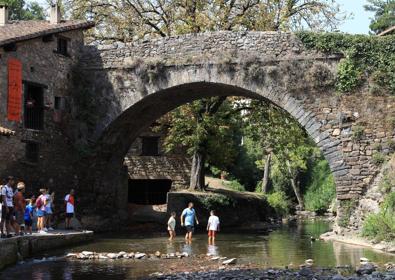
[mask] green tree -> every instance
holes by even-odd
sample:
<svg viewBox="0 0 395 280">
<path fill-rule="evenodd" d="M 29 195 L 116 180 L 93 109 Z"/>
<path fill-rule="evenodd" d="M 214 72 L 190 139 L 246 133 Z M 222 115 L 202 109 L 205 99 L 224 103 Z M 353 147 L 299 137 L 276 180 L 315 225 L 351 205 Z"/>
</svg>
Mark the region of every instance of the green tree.
<svg viewBox="0 0 395 280">
<path fill-rule="evenodd" d="M 0 3 L 9 7 L 9 19 L 12 20 L 41 20 L 45 19 L 45 12 L 43 8 L 37 2 L 33 2 L 27 3 L 23 0 L 2 0 Z"/>
<path fill-rule="evenodd" d="M 234 136 L 239 134 L 240 115 L 231 103 L 233 102 L 225 97 L 216 97 L 210 98 L 202 99 L 180 107 L 175 110 L 161 119 L 160 123 L 164 126 L 168 128 L 164 144 L 167 152 L 186 148 L 188 153 L 192 158 L 192 162 L 190 188 L 194 190 L 203 188 L 205 183 L 204 175 L 205 177 L 204 169 L 206 162 L 223 170 L 226 169 L 228 164 L 234 160 L 237 155 L 239 140 Z"/>
<path fill-rule="evenodd" d="M 369 4 L 364 6 L 365 10 L 370 11 L 375 13 L 370 25 L 370 29 L 376 34 L 382 32 L 390 27 L 395 26 L 395 0 L 368 0 Z"/>
</svg>

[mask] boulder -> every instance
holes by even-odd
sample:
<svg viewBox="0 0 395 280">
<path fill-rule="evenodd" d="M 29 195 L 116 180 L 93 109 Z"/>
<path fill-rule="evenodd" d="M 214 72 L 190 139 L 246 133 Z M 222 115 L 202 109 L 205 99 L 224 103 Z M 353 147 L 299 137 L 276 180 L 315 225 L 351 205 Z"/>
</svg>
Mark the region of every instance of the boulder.
<svg viewBox="0 0 395 280">
<path fill-rule="evenodd" d="M 118 254 L 113 253 L 109 253 L 108 252 L 107 257 L 111 259 L 116 259 L 118 256 Z"/>
<path fill-rule="evenodd" d="M 313 273 L 311 269 L 306 267 L 305 267 L 301 269 L 300 268 L 299 275 L 306 277 L 309 277 L 313 275 Z"/>
<path fill-rule="evenodd" d="M 94 255 L 94 252 L 88 251 L 83 251 L 80 253 L 86 256 L 89 256 Z"/>
<path fill-rule="evenodd" d="M 364 257 L 361 257 L 360 259 L 360 263 L 368 263 L 369 261 L 370 260 Z"/>
<path fill-rule="evenodd" d="M 237 263 L 237 259 L 236 258 L 233 258 L 226 260 L 221 263 L 224 265 L 232 265 Z"/>
<path fill-rule="evenodd" d="M 374 265 L 371 263 L 365 263 L 361 265 L 356 271 L 358 275 L 372 274 L 376 269 Z"/>
<path fill-rule="evenodd" d="M 144 253 L 136 253 L 134 257 L 136 259 L 142 259 L 146 257 L 146 254 Z"/>
</svg>

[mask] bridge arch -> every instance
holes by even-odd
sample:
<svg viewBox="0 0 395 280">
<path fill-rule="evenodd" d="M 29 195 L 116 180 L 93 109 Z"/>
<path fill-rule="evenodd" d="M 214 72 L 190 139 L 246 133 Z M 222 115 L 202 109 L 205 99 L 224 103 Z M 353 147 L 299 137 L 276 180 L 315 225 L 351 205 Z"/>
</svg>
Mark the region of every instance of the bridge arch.
<svg viewBox="0 0 395 280">
<path fill-rule="evenodd" d="M 329 164 L 335 178 L 337 199 L 341 201 L 359 198 L 373 181 L 380 168 L 371 161 L 375 143 L 381 143 L 385 147 L 391 139 L 395 139 L 395 130 L 389 132 L 382 120 L 395 112 L 394 100 L 389 97 L 375 97 L 364 91 L 353 94 L 338 95 L 333 87 L 340 56 L 320 53 L 313 50 L 307 50 L 296 36 L 290 33 L 274 32 L 215 32 L 139 41 L 127 44 L 119 43 L 107 46 L 87 46 L 80 62 L 79 76 L 84 78 L 84 93 L 91 95 L 95 127 L 87 138 L 96 144 L 96 153 L 91 159 L 92 166 L 89 170 L 91 191 L 94 195 L 91 202 L 108 207 L 113 214 L 115 209 L 121 210 L 126 197 L 122 192 L 127 183 L 126 171 L 122 169 L 123 159 L 130 145 L 143 129 L 164 114 L 181 105 L 203 97 L 227 95 L 243 96 L 268 100 L 290 114 L 300 123 L 322 151 Z M 361 140 L 355 141 L 352 136 L 353 126 L 362 122 L 366 133 Z M 122 199 L 111 203 L 110 194 Z M 112 219 L 122 216 L 117 212 Z M 97 209 L 93 209 L 93 215 L 97 214 Z"/>
</svg>

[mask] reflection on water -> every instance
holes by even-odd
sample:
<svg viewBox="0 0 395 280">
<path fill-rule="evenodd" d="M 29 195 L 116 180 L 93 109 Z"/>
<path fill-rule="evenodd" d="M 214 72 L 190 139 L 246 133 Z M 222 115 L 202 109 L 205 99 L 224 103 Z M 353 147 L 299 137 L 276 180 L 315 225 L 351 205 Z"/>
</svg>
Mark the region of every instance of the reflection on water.
<svg viewBox="0 0 395 280">
<path fill-rule="evenodd" d="M 62 255 L 66 253 L 86 250 L 100 252 L 115 252 L 120 251 L 152 253 L 156 251 L 163 253 L 173 254 L 177 252 L 185 252 L 191 255 L 198 254 L 209 254 L 215 256 L 237 257 L 240 263 L 254 263 L 266 267 L 277 267 L 292 266 L 296 268 L 306 260 L 312 258 L 317 266 L 328 267 L 349 265 L 354 266 L 358 265 L 360 257 L 366 257 L 372 261 L 381 264 L 395 260 L 394 256 L 385 254 L 368 249 L 335 242 L 311 241 L 311 236 L 316 237 L 330 229 L 329 223 L 320 221 L 299 223 L 292 226 L 285 226 L 267 235 L 257 234 L 230 234 L 223 233 L 219 234 L 214 245 L 208 245 L 206 235 L 195 235 L 193 243 L 186 243 L 182 236 L 171 242 L 167 241 L 167 237 L 139 239 L 122 236 L 107 238 L 103 237 L 91 244 L 75 247 L 66 251 L 50 253 L 54 255 Z M 108 261 L 74 261 L 61 259 L 48 259 L 43 262 L 28 262 L 8 269 L 0 274 L 0 279 L 8 280 L 13 279 L 32 279 L 36 280 L 53 279 L 93 279 L 97 280 L 112 279 L 131 279 L 145 276 L 152 272 L 161 271 L 163 264 L 159 260 L 141 261 L 124 260 Z"/>
</svg>

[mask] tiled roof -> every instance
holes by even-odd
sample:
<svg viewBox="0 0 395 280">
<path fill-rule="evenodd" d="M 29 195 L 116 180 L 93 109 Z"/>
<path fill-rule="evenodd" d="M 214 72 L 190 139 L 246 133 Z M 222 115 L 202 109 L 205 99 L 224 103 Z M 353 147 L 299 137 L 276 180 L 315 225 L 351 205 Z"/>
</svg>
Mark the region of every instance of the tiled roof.
<svg viewBox="0 0 395 280">
<path fill-rule="evenodd" d="M 68 31 L 79 29 L 85 29 L 90 28 L 94 26 L 93 22 L 84 21 L 80 20 L 73 20 L 63 21 L 58 24 L 50 24 L 49 21 L 39 20 L 32 20 L 30 21 L 11 21 L 4 26 L 0 26 L 0 46 L 15 42 L 28 40 L 39 37 L 52 34 Z"/>
<path fill-rule="evenodd" d="M 389 28 L 382 32 L 377 35 L 379 36 L 383 36 L 391 33 L 395 31 L 395 26 L 393 26 Z"/>
<path fill-rule="evenodd" d="M 15 131 L 9 130 L 11 129 L 3 128 L 5 127 L 0 126 L 0 135 L 4 136 L 8 136 L 16 134 L 15 133 Z"/>
</svg>

